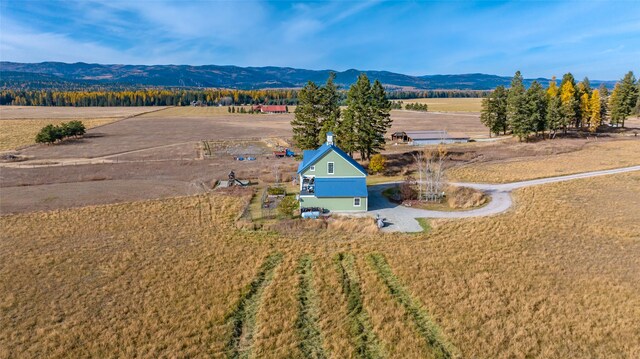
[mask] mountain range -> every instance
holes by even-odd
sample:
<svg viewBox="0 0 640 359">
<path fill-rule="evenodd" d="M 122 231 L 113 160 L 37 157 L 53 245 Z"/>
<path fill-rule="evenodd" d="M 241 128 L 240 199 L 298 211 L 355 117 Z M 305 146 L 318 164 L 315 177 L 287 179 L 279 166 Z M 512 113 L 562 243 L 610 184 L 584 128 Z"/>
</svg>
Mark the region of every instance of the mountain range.
<svg viewBox="0 0 640 359">
<path fill-rule="evenodd" d="M 187 65 L 114 65 L 79 63 L 45 62 L 39 63 L 22 63 L 2 61 L 0 65 L 0 87 L 13 89 L 84 88 L 96 86 L 114 88 L 164 87 L 177 88 L 221 88 L 244 89 L 287 88 L 300 88 L 308 81 L 324 83 L 332 70 L 311 70 L 286 67 L 247 67 L 212 65 L 193 66 Z M 499 85 L 509 86 L 512 77 L 476 73 L 472 74 L 435 75 L 414 76 L 385 71 L 375 71 L 350 69 L 345 71 L 336 71 L 336 83 L 343 87 L 347 87 L 356 81 L 358 75 L 364 72 L 371 80 L 377 79 L 390 90 L 490 90 Z M 545 86 L 550 79 L 525 79 L 525 85 L 529 85 L 532 81 L 536 80 Z M 604 82 L 610 88 L 616 81 L 591 81 L 592 87 Z"/>
</svg>

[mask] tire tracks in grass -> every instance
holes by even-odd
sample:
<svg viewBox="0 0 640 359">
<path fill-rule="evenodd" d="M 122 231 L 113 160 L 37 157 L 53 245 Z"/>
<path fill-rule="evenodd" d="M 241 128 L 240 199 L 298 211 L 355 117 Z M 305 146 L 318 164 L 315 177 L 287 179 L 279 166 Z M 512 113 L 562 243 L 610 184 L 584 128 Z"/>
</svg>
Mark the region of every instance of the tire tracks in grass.
<svg viewBox="0 0 640 359">
<path fill-rule="evenodd" d="M 379 341 L 372 328 L 371 322 L 363 306 L 363 297 L 358 274 L 353 254 L 349 253 L 339 253 L 334 258 L 337 266 L 343 293 L 347 302 L 348 318 L 350 327 L 349 330 L 352 342 L 355 348 L 355 353 L 357 357 L 371 359 L 384 357 Z"/>
<path fill-rule="evenodd" d="M 299 314 L 296 325 L 300 339 L 299 346 L 300 350 L 305 358 L 326 358 L 322 337 L 318 322 L 319 311 L 316 301 L 316 295 L 313 283 L 313 261 L 311 255 L 306 254 L 299 259 L 298 271 L 299 279 L 299 290 L 298 294 L 299 304 Z"/>
<path fill-rule="evenodd" d="M 269 255 L 260 267 L 258 272 L 254 279 L 243 291 L 237 303 L 227 317 L 227 322 L 232 325 L 232 329 L 231 336 L 226 347 L 226 353 L 228 358 L 249 358 L 252 347 L 256 321 L 256 316 L 264 289 L 272 280 L 275 269 L 280 263 L 283 257 L 282 253 L 277 252 Z"/>
<path fill-rule="evenodd" d="M 367 255 L 367 260 L 387 287 L 390 293 L 405 309 L 407 313 L 413 320 L 419 334 L 427 343 L 432 350 L 435 357 L 444 359 L 453 358 L 459 358 L 460 354 L 457 348 L 447 341 L 439 327 L 422 307 L 418 301 L 412 297 L 407 289 L 402 284 L 392 271 L 384 255 L 377 253 Z"/>
</svg>

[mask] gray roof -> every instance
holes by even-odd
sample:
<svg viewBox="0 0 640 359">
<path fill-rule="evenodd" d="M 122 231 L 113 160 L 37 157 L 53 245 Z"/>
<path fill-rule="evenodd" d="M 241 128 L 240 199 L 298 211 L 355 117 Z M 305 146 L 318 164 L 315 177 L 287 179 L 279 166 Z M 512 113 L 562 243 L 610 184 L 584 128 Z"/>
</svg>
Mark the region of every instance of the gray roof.
<svg viewBox="0 0 640 359">
<path fill-rule="evenodd" d="M 406 135 L 412 140 L 432 140 L 451 139 L 455 138 L 451 136 L 446 131 L 442 130 L 437 131 L 405 131 Z M 469 138 L 467 137 L 454 137 L 457 138 Z"/>
<path fill-rule="evenodd" d="M 446 139 L 450 138 L 449 134 L 445 131 L 407 131 L 405 132 L 408 137 L 413 140 L 436 139 Z"/>
</svg>

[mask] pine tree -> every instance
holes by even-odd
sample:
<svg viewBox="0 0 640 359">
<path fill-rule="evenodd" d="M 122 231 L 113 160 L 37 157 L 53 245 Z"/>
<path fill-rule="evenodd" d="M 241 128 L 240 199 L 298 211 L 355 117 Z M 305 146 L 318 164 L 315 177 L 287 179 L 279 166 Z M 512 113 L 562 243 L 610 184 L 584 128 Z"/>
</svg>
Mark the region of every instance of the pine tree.
<svg viewBox="0 0 640 359">
<path fill-rule="evenodd" d="M 600 97 L 599 90 L 593 90 L 590 100 L 590 107 L 591 115 L 589 121 L 589 131 L 592 133 L 596 132 L 597 129 L 600 125 L 602 121 L 601 118 L 601 110 L 600 106 L 601 102 Z"/>
<path fill-rule="evenodd" d="M 319 140 L 321 143 L 325 140 L 327 132 L 337 132 L 337 128 L 340 117 L 340 108 L 339 104 L 340 96 L 338 90 L 338 88 L 334 82 L 336 76 L 335 72 L 331 72 L 324 86 L 320 90 L 319 96 L 320 98 L 320 120 L 319 118 L 320 125 Z M 337 141 L 340 141 L 340 137 L 337 137 Z"/>
<path fill-rule="evenodd" d="M 529 133 L 528 120 L 527 101 L 525 89 L 523 83 L 523 78 L 519 70 L 517 71 L 511 82 L 511 86 L 508 93 L 507 104 L 508 123 L 514 135 L 518 136 L 519 140 L 527 137 Z"/>
<path fill-rule="evenodd" d="M 546 120 L 547 102 L 546 93 L 544 89 L 537 81 L 533 81 L 526 93 L 527 114 L 528 116 L 526 128 L 528 132 L 534 132 L 537 134 L 540 132 L 544 132 L 547 128 Z"/>
<path fill-rule="evenodd" d="M 601 121 L 600 125 L 602 125 L 607 119 L 609 113 L 608 108 L 608 102 L 609 92 L 605 84 L 603 83 L 602 83 L 599 88 L 600 106 L 600 117 Z"/>
<path fill-rule="evenodd" d="M 372 146 L 366 150 L 367 158 L 371 158 L 372 155 L 378 153 L 383 150 L 386 142 L 384 136 L 393 123 L 390 115 L 391 103 L 386 97 L 386 93 L 381 83 L 377 80 L 375 80 L 373 85 L 371 94 L 372 104 L 372 119 L 374 132 L 372 134 Z"/>
<path fill-rule="evenodd" d="M 298 97 L 298 105 L 295 110 L 294 118 L 291 122 L 293 133 L 293 139 L 297 146 L 302 149 L 314 149 L 318 147 L 319 143 L 319 139 L 320 125 L 319 121 L 320 115 L 320 89 L 314 82 L 310 81 L 300 90 Z"/>
<path fill-rule="evenodd" d="M 619 102 L 618 98 L 620 97 L 620 84 L 617 82 L 609 98 L 609 102 L 608 105 L 610 109 L 611 114 L 610 115 L 610 124 L 617 126 L 621 122 L 620 119 Z"/>
<path fill-rule="evenodd" d="M 502 130 L 505 135 L 508 128 L 507 113 L 507 109 L 508 91 L 503 85 L 498 85 L 492 94 L 494 99 L 494 110 L 496 114 L 496 127 Z"/>
<path fill-rule="evenodd" d="M 550 98 L 547 109 L 546 120 L 547 125 L 550 132 L 550 137 L 554 139 L 558 130 L 564 126 L 564 115 L 562 109 L 562 104 L 561 100 L 559 96 L 554 97 Z"/>
<path fill-rule="evenodd" d="M 494 100 L 492 94 L 482 99 L 481 106 L 480 120 L 483 125 L 489 129 L 489 138 L 494 133 L 499 134 L 499 130 L 496 129 L 496 122 L 497 124 L 496 115 L 494 109 Z"/>
<path fill-rule="evenodd" d="M 612 100 L 615 96 L 615 101 L 612 102 L 611 111 L 612 122 L 615 117 L 617 123 L 621 123 L 622 127 L 624 127 L 626 118 L 630 116 L 633 112 L 639 95 L 639 90 L 637 86 L 635 77 L 632 71 L 629 71 L 619 83 L 617 83 L 612 96 Z"/>
<path fill-rule="evenodd" d="M 488 96 L 482 100 L 481 121 L 489 130 L 490 138 L 492 133 L 499 135 L 500 131 L 506 133 L 507 127 L 507 113 L 506 106 L 507 92 L 504 86 L 500 85 Z"/>
<path fill-rule="evenodd" d="M 371 119 L 373 117 L 372 110 L 371 84 L 367 76 L 363 73 L 358 78 L 356 82 L 350 88 L 348 92 L 346 101 L 347 107 L 343 113 L 343 118 L 338 128 L 338 138 L 342 138 L 341 145 L 343 150 L 352 156 L 355 151 L 359 151 L 364 160 L 367 150 L 372 144 L 371 136 L 374 131 Z"/>
</svg>

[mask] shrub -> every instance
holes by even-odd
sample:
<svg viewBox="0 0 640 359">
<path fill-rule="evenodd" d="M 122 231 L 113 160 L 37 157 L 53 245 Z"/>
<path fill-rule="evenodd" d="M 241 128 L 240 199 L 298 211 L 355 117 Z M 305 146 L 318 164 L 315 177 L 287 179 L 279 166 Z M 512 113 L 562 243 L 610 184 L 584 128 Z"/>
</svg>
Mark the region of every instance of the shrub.
<svg viewBox="0 0 640 359">
<path fill-rule="evenodd" d="M 47 125 L 40 130 L 40 132 L 36 135 L 35 140 L 36 143 L 53 143 L 58 140 L 61 140 L 67 137 L 78 136 L 84 135 L 86 131 L 84 124 L 80 121 L 71 121 L 67 123 L 63 123 L 59 126 L 55 126 L 51 124 Z"/>
<path fill-rule="evenodd" d="M 57 140 L 63 138 L 63 134 L 60 127 L 49 124 L 42 128 L 35 138 L 36 143 L 53 143 Z"/>
<path fill-rule="evenodd" d="M 294 212 L 298 207 L 298 201 L 292 196 L 286 196 L 278 205 L 277 210 L 280 215 L 284 217 L 289 217 L 289 218 L 293 217 Z"/>
<path fill-rule="evenodd" d="M 284 187 L 270 187 L 267 189 L 267 193 L 270 195 L 285 195 L 286 193 L 286 191 Z"/>
<path fill-rule="evenodd" d="M 386 163 L 386 159 L 383 155 L 379 154 L 375 154 L 370 160 L 368 168 L 371 173 L 378 173 L 384 171 Z"/>
<path fill-rule="evenodd" d="M 67 123 L 63 123 L 61 126 L 65 137 L 78 136 L 84 135 L 86 133 L 86 129 L 84 125 L 81 121 L 74 120 Z"/>
</svg>

